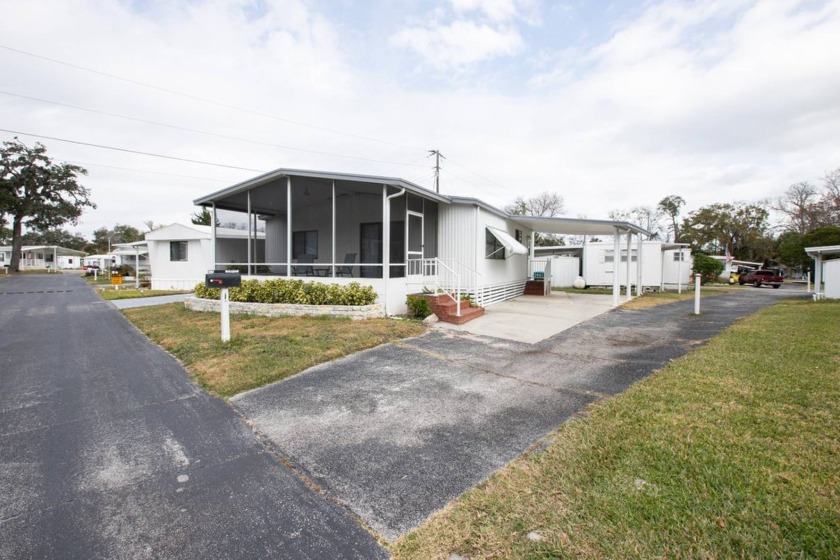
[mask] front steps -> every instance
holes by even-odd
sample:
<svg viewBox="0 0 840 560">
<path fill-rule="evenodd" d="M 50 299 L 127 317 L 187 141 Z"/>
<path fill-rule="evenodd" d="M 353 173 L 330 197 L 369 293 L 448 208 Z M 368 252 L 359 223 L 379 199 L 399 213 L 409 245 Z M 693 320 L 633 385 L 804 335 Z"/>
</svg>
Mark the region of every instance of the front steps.
<svg viewBox="0 0 840 560">
<path fill-rule="evenodd" d="M 427 299 L 430 307 L 440 321 L 461 325 L 485 314 L 485 309 L 478 307 L 471 307 L 469 300 L 461 300 L 461 315 L 457 316 L 457 304 L 449 295 L 443 294 L 418 294 Z"/>
<path fill-rule="evenodd" d="M 527 280 L 523 295 L 534 295 L 545 296 L 547 292 L 545 282 L 541 280 Z"/>
</svg>

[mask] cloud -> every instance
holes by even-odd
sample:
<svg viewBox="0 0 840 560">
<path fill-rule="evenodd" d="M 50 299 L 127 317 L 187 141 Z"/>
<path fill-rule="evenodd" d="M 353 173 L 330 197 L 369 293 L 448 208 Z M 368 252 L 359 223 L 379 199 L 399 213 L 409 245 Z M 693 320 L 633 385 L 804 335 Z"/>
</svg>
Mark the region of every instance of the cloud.
<svg viewBox="0 0 840 560">
<path fill-rule="evenodd" d="M 500 56 L 511 56 L 522 46 L 522 39 L 516 29 L 509 27 L 494 28 L 488 25 L 462 20 L 456 20 L 450 24 L 428 28 L 410 28 L 399 31 L 391 39 L 392 45 L 411 49 L 421 56 L 429 65 L 440 70 L 460 67 Z"/>
</svg>

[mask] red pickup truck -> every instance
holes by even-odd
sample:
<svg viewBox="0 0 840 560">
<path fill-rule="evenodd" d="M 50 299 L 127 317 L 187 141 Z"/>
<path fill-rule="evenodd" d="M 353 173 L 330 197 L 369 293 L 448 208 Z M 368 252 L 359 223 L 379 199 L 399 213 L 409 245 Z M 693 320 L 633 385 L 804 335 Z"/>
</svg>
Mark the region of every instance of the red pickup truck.
<svg viewBox="0 0 840 560">
<path fill-rule="evenodd" d="M 772 285 L 773 289 L 778 289 L 783 282 L 783 277 L 770 270 L 753 270 L 740 275 L 738 281 L 739 285 L 752 284 L 756 287 L 760 287 L 763 285 Z"/>
</svg>

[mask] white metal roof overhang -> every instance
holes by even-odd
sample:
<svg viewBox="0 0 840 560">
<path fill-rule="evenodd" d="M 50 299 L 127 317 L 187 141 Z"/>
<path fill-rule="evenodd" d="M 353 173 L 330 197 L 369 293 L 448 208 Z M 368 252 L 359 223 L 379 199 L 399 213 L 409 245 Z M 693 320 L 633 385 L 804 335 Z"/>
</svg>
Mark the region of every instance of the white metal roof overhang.
<svg viewBox="0 0 840 560">
<path fill-rule="evenodd" d="M 527 216 L 510 215 L 509 219 L 537 232 L 570 235 L 613 235 L 617 232 L 622 234 L 629 233 L 652 237 L 652 233 L 640 227 L 629 222 L 575 218 Z"/>
<path fill-rule="evenodd" d="M 55 251 L 56 256 L 84 256 L 88 254 L 83 251 L 76 250 L 59 246 L 24 246 L 20 249 L 23 251 Z M 11 252 L 11 246 L 7 249 Z"/>
<path fill-rule="evenodd" d="M 214 203 L 219 208 L 241 211 L 245 209 L 241 204 L 231 203 L 231 199 L 239 194 L 288 177 L 310 178 L 361 184 L 385 185 L 400 189 L 404 188 L 408 192 L 439 202 L 450 203 L 450 198 L 400 178 L 344 173 L 281 168 L 247 180 L 194 200 L 195 205 L 207 207 Z"/>
<path fill-rule="evenodd" d="M 805 252 L 812 257 L 828 255 L 840 254 L 840 245 L 836 245 L 834 246 L 825 246 L 813 247 L 805 248 Z"/>
<path fill-rule="evenodd" d="M 115 244 L 111 254 L 132 256 L 135 255 L 144 255 L 148 254 L 148 244 L 144 241 L 138 241 L 136 242 Z"/>
<path fill-rule="evenodd" d="M 504 246 L 506 250 L 514 254 L 527 255 L 529 252 L 528 248 L 516 241 L 514 237 L 502 230 L 493 227 L 487 226 L 487 230 Z"/>
</svg>

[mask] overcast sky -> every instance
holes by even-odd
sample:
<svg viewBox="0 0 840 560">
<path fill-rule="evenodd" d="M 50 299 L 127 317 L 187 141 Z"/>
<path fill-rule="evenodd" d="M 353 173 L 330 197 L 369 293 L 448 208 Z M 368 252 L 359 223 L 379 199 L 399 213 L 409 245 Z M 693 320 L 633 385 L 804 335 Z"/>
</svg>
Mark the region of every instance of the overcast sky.
<svg viewBox="0 0 840 560">
<path fill-rule="evenodd" d="M 840 1 L 682 1 L 618 2 L 526 0 L 159 0 L 0 0 L 3 32 L 0 41 L 0 123 L 28 144 L 41 140 L 56 159 L 81 164 L 91 172 L 83 180 L 98 205 L 75 230 L 87 235 L 100 225 L 184 222 L 195 209 L 191 200 L 268 170 L 285 167 L 397 176 L 431 188 L 433 162 L 426 150 L 438 149 L 444 154 L 441 193 L 477 197 L 497 206 L 550 189 L 565 197 L 567 215 L 606 218 L 609 211 L 654 204 L 669 193 L 684 196 L 689 210 L 711 203 L 779 196 L 791 183 L 817 179 L 840 165 Z M 46 136 L 243 168 L 237 169 L 165 159 L 67 143 Z M 0 132 L 0 140 L 12 140 L 11 132 Z"/>
</svg>

